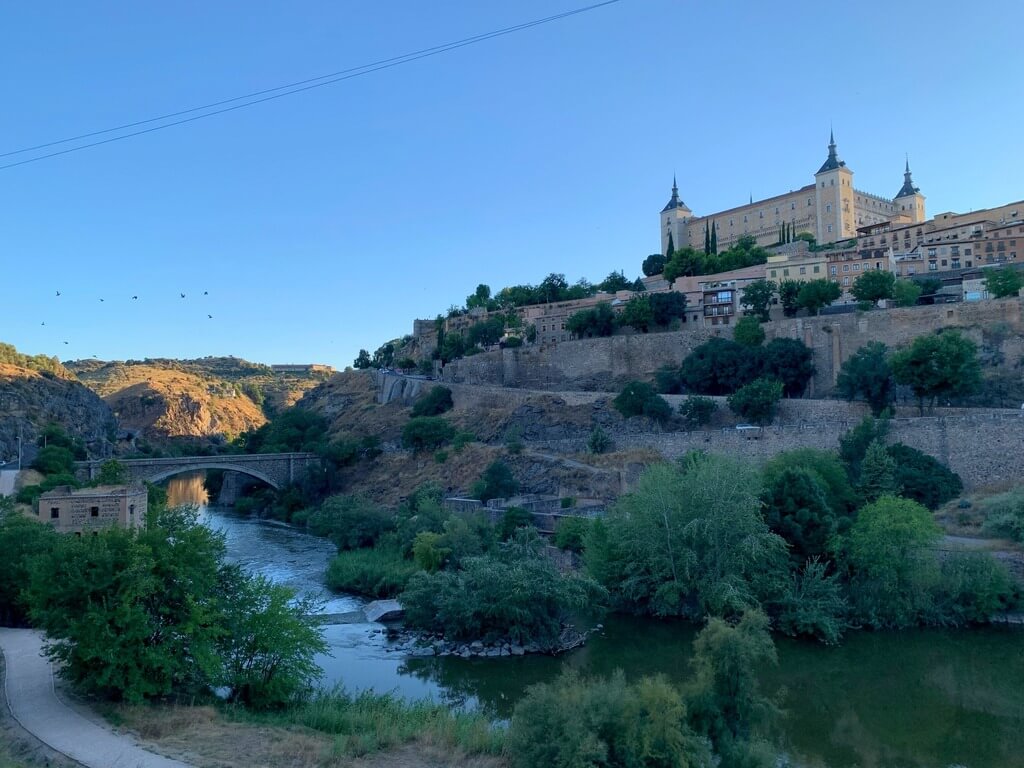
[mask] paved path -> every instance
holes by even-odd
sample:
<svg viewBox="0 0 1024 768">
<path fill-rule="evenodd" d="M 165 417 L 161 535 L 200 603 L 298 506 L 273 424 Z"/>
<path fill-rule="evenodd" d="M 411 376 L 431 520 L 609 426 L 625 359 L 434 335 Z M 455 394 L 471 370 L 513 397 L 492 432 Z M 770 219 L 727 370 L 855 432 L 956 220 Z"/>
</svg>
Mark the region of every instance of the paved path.
<svg viewBox="0 0 1024 768">
<path fill-rule="evenodd" d="M 12 714 L 22 727 L 48 746 L 90 768 L 189 768 L 186 764 L 151 753 L 139 747 L 127 736 L 116 734 L 83 714 L 76 705 L 63 702 L 56 693 L 49 661 L 42 654 L 42 635 L 34 630 L 0 628 L 0 647 L 6 659 L 5 694 Z"/>
</svg>

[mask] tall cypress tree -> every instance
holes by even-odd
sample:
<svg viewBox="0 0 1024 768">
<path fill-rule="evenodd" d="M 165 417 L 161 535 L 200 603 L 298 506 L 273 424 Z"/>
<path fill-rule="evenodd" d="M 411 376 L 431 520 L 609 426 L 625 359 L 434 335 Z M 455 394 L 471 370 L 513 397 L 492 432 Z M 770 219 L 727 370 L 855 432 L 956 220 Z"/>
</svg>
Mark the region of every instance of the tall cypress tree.
<svg viewBox="0 0 1024 768">
<path fill-rule="evenodd" d="M 713 221 L 711 226 L 710 243 L 710 255 L 717 255 L 717 241 L 716 222 Z"/>
<path fill-rule="evenodd" d="M 704 252 L 706 255 L 710 254 L 711 245 L 710 236 L 710 228 L 708 223 L 706 220 L 705 225 Z"/>
<path fill-rule="evenodd" d="M 673 234 L 670 230 L 667 247 L 666 258 L 671 258 L 675 251 L 673 236 Z"/>
</svg>

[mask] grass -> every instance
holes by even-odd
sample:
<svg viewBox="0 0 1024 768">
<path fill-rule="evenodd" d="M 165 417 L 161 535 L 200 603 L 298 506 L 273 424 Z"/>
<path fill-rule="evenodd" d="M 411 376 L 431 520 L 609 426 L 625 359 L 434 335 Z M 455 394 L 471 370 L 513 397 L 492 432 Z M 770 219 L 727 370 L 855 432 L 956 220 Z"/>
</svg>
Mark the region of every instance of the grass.
<svg viewBox="0 0 1024 768">
<path fill-rule="evenodd" d="M 408 581 L 418 568 L 412 561 L 405 559 L 401 552 L 393 547 L 379 545 L 375 547 L 340 552 L 330 563 L 326 577 L 327 584 L 332 590 L 348 592 L 375 598 L 387 598 L 396 596 L 404 589 Z"/>
</svg>

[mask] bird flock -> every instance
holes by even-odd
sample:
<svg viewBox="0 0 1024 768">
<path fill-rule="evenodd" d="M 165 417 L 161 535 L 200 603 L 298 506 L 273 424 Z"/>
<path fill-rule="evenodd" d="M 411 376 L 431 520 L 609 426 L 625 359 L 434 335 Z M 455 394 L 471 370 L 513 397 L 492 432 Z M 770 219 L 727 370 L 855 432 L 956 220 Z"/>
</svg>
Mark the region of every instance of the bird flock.
<svg viewBox="0 0 1024 768">
<path fill-rule="evenodd" d="M 179 292 L 180 300 L 187 300 L 187 294 L 184 292 Z M 62 291 L 58 289 L 55 292 L 55 298 L 61 298 L 63 295 Z M 139 301 L 140 297 L 137 295 L 132 295 L 129 300 L 132 301 Z M 63 345 L 70 346 L 70 340 L 62 340 Z M 209 295 L 209 291 L 204 290 L 201 296 L 208 297 Z M 98 299 L 100 303 L 106 303 L 105 297 L 99 297 Z M 209 313 L 206 314 L 208 320 L 213 320 L 214 316 Z M 41 326 L 46 326 L 46 322 L 45 320 L 41 322 Z M 91 356 L 95 358 L 98 356 L 94 354 Z"/>
</svg>

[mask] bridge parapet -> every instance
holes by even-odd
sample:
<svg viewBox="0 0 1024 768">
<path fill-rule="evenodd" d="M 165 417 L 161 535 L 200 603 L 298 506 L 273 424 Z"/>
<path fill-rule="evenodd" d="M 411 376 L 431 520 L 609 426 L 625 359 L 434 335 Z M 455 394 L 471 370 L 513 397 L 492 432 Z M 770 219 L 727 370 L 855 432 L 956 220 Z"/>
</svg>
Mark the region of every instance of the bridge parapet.
<svg viewBox="0 0 1024 768">
<path fill-rule="evenodd" d="M 280 454 L 234 454 L 210 456 L 196 456 L 117 460 L 128 472 L 129 482 L 158 482 L 172 476 L 186 472 L 213 469 L 236 472 L 256 478 L 277 489 L 284 487 L 300 479 L 308 469 L 319 465 L 320 457 L 311 453 L 284 453 Z M 76 473 L 80 479 L 95 479 L 104 461 L 90 461 L 76 462 Z"/>
</svg>

